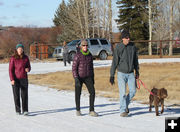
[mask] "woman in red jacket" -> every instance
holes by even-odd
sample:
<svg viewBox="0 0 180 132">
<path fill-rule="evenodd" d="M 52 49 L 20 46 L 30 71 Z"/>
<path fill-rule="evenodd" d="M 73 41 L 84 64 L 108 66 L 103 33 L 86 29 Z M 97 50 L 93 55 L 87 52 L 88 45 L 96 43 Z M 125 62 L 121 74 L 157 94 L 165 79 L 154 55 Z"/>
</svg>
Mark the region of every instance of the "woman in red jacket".
<svg viewBox="0 0 180 132">
<path fill-rule="evenodd" d="M 28 115 L 28 82 L 27 71 L 28 73 L 31 69 L 29 58 L 24 53 L 24 46 L 22 44 L 18 44 L 17 43 L 16 48 L 14 55 L 10 58 L 9 69 L 9 74 L 13 90 L 14 99 L 16 114 L 20 115 L 21 113 L 20 95 L 21 93 L 22 105 L 22 114 L 24 115 Z"/>
</svg>

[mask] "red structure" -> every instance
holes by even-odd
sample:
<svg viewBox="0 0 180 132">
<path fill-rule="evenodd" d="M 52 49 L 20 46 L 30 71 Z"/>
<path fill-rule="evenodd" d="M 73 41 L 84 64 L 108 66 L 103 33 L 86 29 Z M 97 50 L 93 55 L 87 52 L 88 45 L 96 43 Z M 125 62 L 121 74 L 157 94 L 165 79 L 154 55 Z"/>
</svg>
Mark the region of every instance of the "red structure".
<svg viewBox="0 0 180 132">
<path fill-rule="evenodd" d="M 43 44 L 39 43 L 34 43 L 30 45 L 30 56 L 33 58 L 44 59 L 48 58 L 48 45 Z"/>
</svg>

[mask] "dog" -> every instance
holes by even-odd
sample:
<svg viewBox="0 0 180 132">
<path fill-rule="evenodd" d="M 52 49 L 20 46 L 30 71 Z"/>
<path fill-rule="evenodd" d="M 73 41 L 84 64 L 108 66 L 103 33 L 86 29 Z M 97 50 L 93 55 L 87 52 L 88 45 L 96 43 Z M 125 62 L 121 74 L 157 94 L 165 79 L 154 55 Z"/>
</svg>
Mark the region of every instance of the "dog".
<svg viewBox="0 0 180 132">
<path fill-rule="evenodd" d="M 158 107 L 160 103 L 161 105 L 161 115 L 164 111 L 164 99 L 167 98 L 168 94 L 166 89 L 165 88 L 157 89 L 158 88 L 154 88 L 150 91 L 154 94 L 152 95 L 151 93 L 149 96 L 149 106 L 150 104 L 149 110 L 151 113 L 152 109 L 151 110 L 152 104 L 154 100 L 154 105 L 156 113 L 156 116 L 159 116 Z"/>
</svg>

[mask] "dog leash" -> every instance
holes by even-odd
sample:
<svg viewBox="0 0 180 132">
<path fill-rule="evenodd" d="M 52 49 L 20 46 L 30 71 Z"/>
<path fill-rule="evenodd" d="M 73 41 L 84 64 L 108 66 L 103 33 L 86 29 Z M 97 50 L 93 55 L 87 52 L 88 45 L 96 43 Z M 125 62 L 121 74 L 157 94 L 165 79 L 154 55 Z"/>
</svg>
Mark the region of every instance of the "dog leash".
<svg viewBox="0 0 180 132">
<path fill-rule="evenodd" d="M 151 92 L 142 81 L 143 80 L 137 79 L 136 78 L 137 85 L 137 89 L 141 90 L 140 89 L 141 83 L 143 86 L 151 95 L 155 96 L 159 97 L 158 96 Z"/>
</svg>

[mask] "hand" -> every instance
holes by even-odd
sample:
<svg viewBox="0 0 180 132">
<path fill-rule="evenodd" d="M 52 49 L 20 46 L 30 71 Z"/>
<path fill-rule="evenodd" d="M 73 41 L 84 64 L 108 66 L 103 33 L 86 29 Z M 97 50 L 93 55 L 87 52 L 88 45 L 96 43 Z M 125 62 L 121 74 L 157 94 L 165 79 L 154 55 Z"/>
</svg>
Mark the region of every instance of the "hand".
<svg viewBox="0 0 180 132">
<path fill-rule="evenodd" d="M 114 77 L 110 77 L 110 80 L 109 80 L 112 86 L 115 82 L 114 81 Z"/>
<path fill-rule="evenodd" d="M 75 80 L 75 87 L 81 87 L 81 83 L 78 77 L 76 77 Z"/>
<path fill-rule="evenodd" d="M 15 81 L 13 79 L 11 82 L 11 85 L 14 85 L 15 83 Z"/>
<path fill-rule="evenodd" d="M 29 68 L 25 68 L 25 71 L 28 72 L 29 72 Z"/>
<path fill-rule="evenodd" d="M 136 79 L 139 79 L 139 75 L 137 73 L 135 76 Z"/>
</svg>

